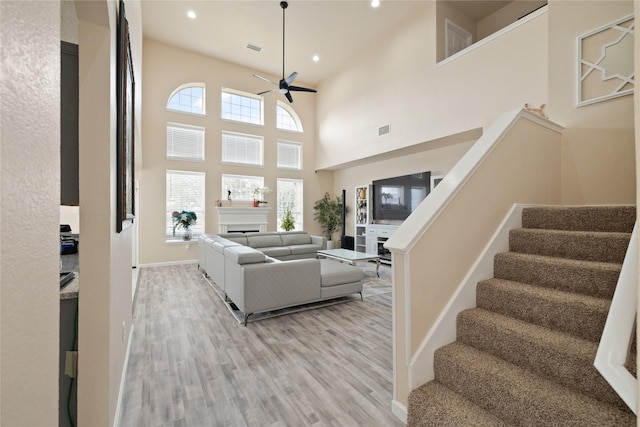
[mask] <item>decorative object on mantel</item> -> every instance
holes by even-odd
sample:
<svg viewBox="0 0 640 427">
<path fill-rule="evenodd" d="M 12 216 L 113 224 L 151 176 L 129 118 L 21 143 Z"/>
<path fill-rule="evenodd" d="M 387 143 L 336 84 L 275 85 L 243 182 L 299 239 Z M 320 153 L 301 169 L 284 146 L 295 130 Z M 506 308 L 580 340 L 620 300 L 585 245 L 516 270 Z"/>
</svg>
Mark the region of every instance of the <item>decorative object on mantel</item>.
<svg viewBox="0 0 640 427">
<path fill-rule="evenodd" d="M 548 116 L 544 113 L 543 109 L 544 111 L 545 104 L 541 104 L 539 108 L 537 108 L 529 107 L 529 103 L 525 103 L 524 108 L 528 111 L 530 111 L 537 114 L 543 118 L 548 120 Z"/>
<path fill-rule="evenodd" d="M 290 231 L 294 229 L 295 227 L 295 220 L 293 215 L 290 209 L 288 208 L 287 208 L 281 221 L 281 228 L 285 231 Z"/>
<path fill-rule="evenodd" d="M 183 210 L 179 212 L 175 210 L 172 214 L 172 221 L 174 222 L 173 231 L 173 236 L 175 237 L 176 228 L 180 228 L 180 227 L 184 229 L 183 240 L 190 241 L 192 237 L 192 233 L 191 226 L 197 222 L 197 217 L 195 213 L 196 212 Z"/>
<path fill-rule="evenodd" d="M 329 193 L 325 193 L 322 199 L 316 201 L 314 205 L 314 219 L 322 226 L 323 234 L 329 242 L 332 242 L 332 236 L 335 232 L 339 231 L 341 227 L 342 211 L 342 200 L 340 196 L 336 196 L 335 200 L 332 200 Z M 345 206 L 345 215 L 349 212 L 349 208 Z"/>
<path fill-rule="evenodd" d="M 258 187 L 253 190 L 254 197 L 254 207 L 258 207 L 263 204 L 264 204 L 268 203 L 264 199 L 266 195 L 271 193 L 273 191 L 268 187 Z"/>
</svg>

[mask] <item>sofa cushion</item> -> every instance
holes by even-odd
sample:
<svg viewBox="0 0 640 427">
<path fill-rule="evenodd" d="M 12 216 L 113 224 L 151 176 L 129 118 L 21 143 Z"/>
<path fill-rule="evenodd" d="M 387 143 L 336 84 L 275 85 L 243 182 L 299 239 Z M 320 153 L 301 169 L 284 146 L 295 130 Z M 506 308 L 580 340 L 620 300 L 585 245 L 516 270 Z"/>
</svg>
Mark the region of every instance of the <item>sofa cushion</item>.
<svg viewBox="0 0 640 427">
<path fill-rule="evenodd" d="M 265 261 L 265 254 L 259 251 L 247 246 L 229 246 L 224 249 L 224 253 L 227 258 L 236 263 L 242 265 L 244 264 L 261 263 Z"/>
<path fill-rule="evenodd" d="M 229 240 L 246 246 L 247 244 L 247 237 L 239 233 L 232 233 L 238 235 L 233 235 L 225 238 Z"/>
<path fill-rule="evenodd" d="M 268 235 L 254 235 L 247 237 L 248 245 L 253 248 L 257 248 L 274 247 L 283 246 L 281 237 L 278 235 L 266 234 Z"/>
<path fill-rule="evenodd" d="M 321 286 L 326 287 L 340 285 L 353 282 L 358 282 L 364 278 L 364 272 L 359 268 L 333 260 L 321 259 Z"/>
<path fill-rule="evenodd" d="M 287 256 L 291 254 L 291 250 L 289 247 L 277 246 L 275 247 L 262 247 L 258 249 L 266 255 L 270 257 L 282 257 Z"/>
<path fill-rule="evenodd" d="M 241 246 L 241 244 L 236 242 L 231 241 L 224 239 L 219 239 L 221 240 L 214 241 L 211 243 L 211 247 L 217 251 L 217 252 L 222 253 L 224 252 L 224 248 L 234 246 Z"/>
<path fill-rule="evenodd" d="M 311 244 L 311 238 L 309 234 L 305 232 L 293 232 L 289 233 L 281 233 L 282 244 L 286 246 L 295 245 Z"/>
<path fill-rule="evenodd" d="M 294 245 L 289 247 L 291 254 L 295 255 L 302 254 L 307 254 L 312 253 L 317 254 L 317 250 L 321 249 L 321 247 L 317 245 L 313 244 L 300 244 L 298 245 Z"/>
</svg>

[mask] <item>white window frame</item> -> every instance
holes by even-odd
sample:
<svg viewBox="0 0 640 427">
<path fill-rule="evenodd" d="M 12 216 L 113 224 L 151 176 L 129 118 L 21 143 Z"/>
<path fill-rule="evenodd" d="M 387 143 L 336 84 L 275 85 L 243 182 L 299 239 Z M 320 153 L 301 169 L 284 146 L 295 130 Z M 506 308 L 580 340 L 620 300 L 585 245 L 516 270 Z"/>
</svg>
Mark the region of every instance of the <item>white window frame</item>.
<svg viewBox="0 0 640 427">
<path fill-rule="evenodd" d="M 237 165 L 253 167 L 264 167 L 264 137 L 259 135 L 255 135 L 224 131 L 222 133 L 221 151 L 222 151 L 221 155 L 222 163 L 228 165 Z M 232 138 L 246 138 L 247 141 L 255 141 L 258 145 L 255 149 L 256 158 L 257 162 L 250 162 L 230 159 L 229 147 L 230 141 L 227 141 L 227 137 Z"/>
<path fill-rule="evenodd" d="M 302 148 L 302 144 L 295 142 L 281 140 L 277 140 L 277 168 L 285 170 L 302 170 L 303 160 Z M 296 147 L 298 157 L 296 166 L 285 165 L 281 163 L 282 154 L 280 149 L 287 147 Z"/>
<path fill-rule="evenodd" d="M 264 97 L 250 93 L 228 88 L 222 86 L 220 102 L 221 110 L 221 114 L 220 116 L 222 120 L 249 125 L 260 126 L 264 126 Z M 225 117 L 225 95 L 244 97 L 249 99 L 259 101 L 259 115 L 257 123 L 250 120 L 243 120 L 239 118 L 233 118 L 233 116 L 239 114 L 232 114 L 231 117 Z M 240 105 L 230 104 L 232 108 L 244 108 Z M 238 115 L 241 117 L 247 116 L 241 113 Z M 253 117 L 251 114 L 249 117 Z"/>
<path fill-rule="evenodd" d="M 253 201 L 256 196 L 254 192 L 256 188 L 264 188 L 264 177 L 262 176 L 241 175 L 231 174 L 221 174 L 221 193 L 224 198 L 228 198 L 228 192 L 231 191 L 231 201 Z M 246 184 L 241 188 L 231 186 L 232 188 L 227 184 L 227 179 L 237 179 L 246 180 Z"/>
<path fill-rule="evenodd" d="M 205 83 L 197 82 L 191 82 L 182 85 L 178 87 L 172 92 L 168 98 L 166 105 L 166 110 L 168 111 L 198 116 L 202 117 L 206 116 L 206 87 Z M 171 108 L 169 106 L 173 97 L 179 94 L 184 89 L 192 88 L 194 87 L 202 89 L 202 96 L 201 100 L 202 104 L 202 113 L 187 111 Z"/>
<path fill-rule="evenodd" d="M 286 208 L 290 208 L 290 203 L 285 203 L 283 189 L 281 183 L 294 183 L 298 185 L 294 203 L 294 208 L 292 211 L 295 221 L 295 226 L 294 230 L 304 230 L 304 181 L 301 179 L 278 178 L 276 187 L 277 199 L 276 205 L 277 215 L 277 231 L 284 231 L 281 227 L 281 222 Z"/>
<path fill-rule="evenodd" d="M 293 108 L 289 105 L 277 99 L 276 118 L 276 128 L 280 130 L 288 131 L 293 132 L 302 133 L 304 132 L 301 120 Z M 282 127 L 279 125 L 280 121 L 279 122 L 280 109 L 284 110 L 291 118 L 296 125 L 296 129 L 290 129 L 286 127 Z"/>
<path fill-rule="evenodd" d="M 166 127 L 167 135 L 167 159 L 172 160 L 186 161 L 203 162 L 205 159 L 205 128 L 203 127 L 186 125 L 177 123 L 168 122 Z M 195 146 L 186 146 L 181 149 L 175 145 L 177 145 L 170 134 L 170 129 L 182 130 L 186 132 L 191 132 L 196 136 L 195 140 L 188 141 L 189 144 L 195 144 Z M 184 152 L 195 153 L 195 156 L 181 155 L 175 155 L 176 152 Z"/>
<path fill-rule="evenodd" d="M 169 188 L 165 188 L 165 241 L 168 242 L 183 242 L 181 235 L 183 230 L 181 229 L 176 229 L 176 235 L 173 237 L 173 229 L 172 212 L 181 210 L 194 211 L 197 216 L 196 224 L 192 226 L 192 235 L 195 240 L 200 234 L 204 233 L 205 227 L 206 197 L 205 198 L 206 182 L 206 174 L 203 172 L 199 172 L 179 170 L 172 170 L 168 169 L 165 173 L 165 185 L 168 180 L 170 175 L 188 175 L 200 177 L 202 181 L 202 186 L 200 190 L 202 196 L 197 200 L 191 200 L 186 203 L 177 203 L 169 200 Z"/>
</svg>

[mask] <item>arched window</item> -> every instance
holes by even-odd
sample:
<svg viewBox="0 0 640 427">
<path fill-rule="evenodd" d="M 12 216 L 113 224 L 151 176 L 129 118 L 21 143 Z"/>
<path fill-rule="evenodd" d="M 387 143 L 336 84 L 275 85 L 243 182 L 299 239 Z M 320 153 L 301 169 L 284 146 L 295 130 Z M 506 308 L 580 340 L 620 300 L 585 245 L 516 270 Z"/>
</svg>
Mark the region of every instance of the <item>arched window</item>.
<svg viewBox="0 0 640 427">
<path fill-rule="evenodd" d="M 170 96 L 166 108 L 169 110 L 200 115 L 205 115 L 205 83 L 187 83 L 176 88 Z"/>
<path fill-rule="evenodd" d="M 288 105 L 278 100 L 277 103 L 277 128 L 282 130 L 286 130 L 298 132 L 303 132 L 302 124 L 298 116 L 292 108 Z"/>
</svg>

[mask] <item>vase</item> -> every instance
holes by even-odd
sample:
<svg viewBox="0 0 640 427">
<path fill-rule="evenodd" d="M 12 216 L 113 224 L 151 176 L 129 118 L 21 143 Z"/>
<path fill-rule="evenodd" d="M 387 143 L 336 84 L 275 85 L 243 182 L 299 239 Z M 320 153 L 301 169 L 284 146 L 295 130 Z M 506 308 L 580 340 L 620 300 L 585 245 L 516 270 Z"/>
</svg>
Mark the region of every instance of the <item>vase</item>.
<svg viewBox="0 0 640 427">
<path fill-rule="evenodd" d="M 186 241 L 190 241 L 192 238 L 192 231 L 190 228 L 186 228 L 183 235 L 183 240 Z"/>
</svg>

